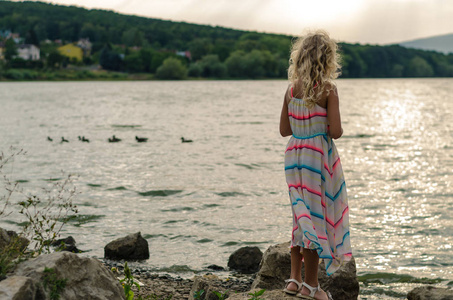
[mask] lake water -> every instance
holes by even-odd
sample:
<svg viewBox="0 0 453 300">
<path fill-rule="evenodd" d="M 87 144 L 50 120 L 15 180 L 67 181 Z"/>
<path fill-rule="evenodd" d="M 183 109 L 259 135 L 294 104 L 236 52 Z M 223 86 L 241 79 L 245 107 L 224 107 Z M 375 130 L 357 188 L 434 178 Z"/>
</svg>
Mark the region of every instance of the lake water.
<svg viewBox="0 0 453 300">
<path fill-rule="evenodd" d="M 226 267 L 229 255 L 240 247 L 254 245 L 265 251 L 270 245 L 288 241 L 291 235 L 291 211 L 283 169 L 284 150 L 288 139 L 280 137 L 278 129 L 280 112 L 286 81 L 197 81 L 167 82 L 0 82 L 0 150 L 7 153 L 10 146 L 28 151 L 26 156 L 16 158 L 4 171 L 14 180 L 19 180 L 24 190 L 34 190 L 49 185 L 49 179 L 63 178 L 61 171 L 79 176 L 76 182 L 80 219 L 65 226 L 62 236 L 72 235 L 86 255 L 103 258 L 103 246 L 112 240 L 139 231 L 148 240 L 151 256 L 144 264 L 157 272 L 168 272 L 188 276 L 194 272 L 205 272 L 208 265 L 215 264 Z M 453 98 L 453 79 L 338 80 L 344 136 L 335 142 L 341 156 L 349 195 L 352 246 L 361 282 L 361 299 L 403 299 L 411 288 L 439 279 L 436 284 L 442 286 L 453 285 L 453 222 L 451 216 L 453 205 Z M 1 227 L 16 229 L 21 219 L 15 214 L 0 222 Z M 136 143 L 135 135 L 149 138 L 148 143 Z M 123 140 L 118 143 L 107 143 L 112 134 Z M 79 142 L 77 136 L 90 138 L 90 143 Z M 192 139 L 193 143 L 181 143 L 181 137 Z M 70 143 L 59 143 L 63 135 Z"/>
</svg>

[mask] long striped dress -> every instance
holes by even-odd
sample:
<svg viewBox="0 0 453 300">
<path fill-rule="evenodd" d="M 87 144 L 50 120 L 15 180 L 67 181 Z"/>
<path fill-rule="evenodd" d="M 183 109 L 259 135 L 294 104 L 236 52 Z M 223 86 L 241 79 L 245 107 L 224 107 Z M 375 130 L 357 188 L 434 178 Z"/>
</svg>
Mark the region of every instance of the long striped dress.
<svg viewBox="0 0 453 300">
<path fill-rule="evenodd" d="M 292 205 L 293 223 L 291 247 L 299 246 L 305 248 L 316 250 L 320 258 L 324 260 L 327 274 L 331 275 L 340 267 L 343 262 L 351 260 L 351 250 L 349 230 L 349 220 L 347 195 L 344 177 L 338 153 L 334 143 L 327 133 L 327 109 L 317 105 L 311 108 L 306 107 L 304 100 L 293 97 L 291 89 L 291 99 L 288 105 L 288 111 L 290 123 L 293 134 L 288 143 L 285 153 L 285 173 L 289 191 L 290 200 Z"/>
</svg>

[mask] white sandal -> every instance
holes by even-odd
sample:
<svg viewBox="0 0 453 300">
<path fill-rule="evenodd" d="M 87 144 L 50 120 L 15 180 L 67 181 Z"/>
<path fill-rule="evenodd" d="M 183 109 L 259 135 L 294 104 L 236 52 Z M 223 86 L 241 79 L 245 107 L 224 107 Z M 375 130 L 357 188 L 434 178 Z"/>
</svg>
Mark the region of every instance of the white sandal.
<svg viewBox="0 0 453 300">
<path fill-rule="evenodd" d="M 317 287 L 313 287 L 304 282 L 301 284 L 306 287 L 310 292 L 310 294 L 308 295 L 302 295 L 300 292 L 296 295 L 298 298 L 310 300 L 318 300 L 315 298 L 314 297 L 317 291 L 321 291 L 321 289 L 319 284 L 319 282 Z M 329 300 L 333 300 L 332 296 L 331 296 L 330 292 L 326 291 L 326 294 Z"/>
<path fill-rule="evenodd" d="M 288 279 L 284 281 L 286 284 L 284 289 L 282 290 L 286 293 L 290 295 L 294 295 L 298 294 L 302 286 L 303 282 L 298 282 L 297 280 L 293 279 Z M 291 284 L 291 282 L 295 283 L 297 286 L 297 290 L 288 290 L 287 287 L 290 282 Z"/>
</svg>

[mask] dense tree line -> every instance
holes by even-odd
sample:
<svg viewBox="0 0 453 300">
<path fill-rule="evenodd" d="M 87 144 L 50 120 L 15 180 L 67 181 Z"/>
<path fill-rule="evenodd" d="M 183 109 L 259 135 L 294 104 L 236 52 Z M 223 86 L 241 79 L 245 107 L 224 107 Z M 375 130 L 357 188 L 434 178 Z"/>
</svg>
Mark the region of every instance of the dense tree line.
<svg viewBox="0 0 453 300">
<path fill-rule="evenodd" d="M 446 55 L 432 51 L 427 51 L 404 48 L 398 45 L 384 46 L 380 46 L 341 44 L 343 63 L 342 76 L 348 78 L 361 78 L 410 77 L 453 77 L 453 54 Z"/>
<path fill-rule="evenodd" d="M 222 78 L 285 78 L 292 36 L 249 32 L 225 28 L 176 22 L 119 14 L 114 12 L 101 10 L 87 10 L 82 8 L 61 6 L 36 2 L 15 2 L 1 1 L 0 6 L 0 29 L 8 29 L 25 37 L 28 43 L 40 44 L 44 63 L 30 65 L 53 68 L 65 66 L 68 62 L 60 56 L 52 45 L 44 45 L 41 41 L 61 39 L 66 42 L 76 41 L 80 38 L 89 38 L 93 44 L 92 56 L 85 59 L 84 64 L 99 63 L 104 69 L 134 73 L 153 73 L 159 78 L 207 77 Z M 419 77 L 453 77 L 453 54 L 447 55 L 436 52 L 408 49 L 396 45 L 388 46 L 378 46 L 341 43 L 340 47 L 343 58 L 342 78 Z M 175 54 L 177 50 L 190 51 L 191 58 L 182 57 Z M 6 67 L 28 65 L 17 60 Z"/>
</svg>

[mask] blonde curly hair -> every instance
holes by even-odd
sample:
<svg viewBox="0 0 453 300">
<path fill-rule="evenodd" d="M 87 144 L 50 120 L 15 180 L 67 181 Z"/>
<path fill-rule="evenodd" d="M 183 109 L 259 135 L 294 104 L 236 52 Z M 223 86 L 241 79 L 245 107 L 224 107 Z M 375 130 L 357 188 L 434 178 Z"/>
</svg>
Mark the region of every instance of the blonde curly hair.
<svg viewBox="0 0 453 300">
<path fill-rule="evenodd" d="M 292 46 L 289 63 L 288 78 L 294 88 L 296 84 L 302 92 L 302 97 L 308 106 L 313 107 L 321 97 L 324 91 L 328 93 L 335 88 L 334 80 L 341 74 L 340 56 L 338 52 L 338 47 L 336 42 L 330 38 L 328 33 L 322 30 L 316 30 L 296 39 Z"/>
</svg>

